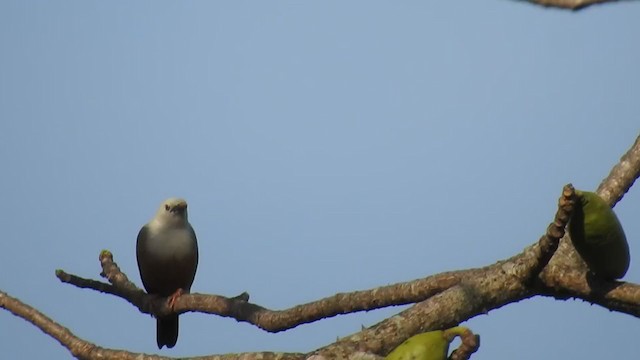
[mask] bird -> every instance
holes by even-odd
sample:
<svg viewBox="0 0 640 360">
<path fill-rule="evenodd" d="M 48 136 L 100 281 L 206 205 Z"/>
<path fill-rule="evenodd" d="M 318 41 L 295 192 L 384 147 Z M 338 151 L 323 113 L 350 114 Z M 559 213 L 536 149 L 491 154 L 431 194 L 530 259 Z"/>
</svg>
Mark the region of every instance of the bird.
<svg viewBox="0 0 640 360">
<path fill-rule="evenodd" d="M 630 257 L 629 246 L 622 226 L 614 211 L 609 206 L 598 194 L 592 192 L 576 190 L 575 193 L 579 200 L 576 205 L 569 224 L 569 234 L 574 247 L 593 273 L 608 280 L 619 279 L 625 276 L 630 264 Z"/>
<path fill-rule="evenodd" d="M 421 333 L 413 336 L 402 343 L 388 354 L 384 360 L 446 360 L 450 344 L 457 335 L 462 339 L 470 334 L 473 335 L 469 329 L 463 326 L 456 326 L 445 330 L 438 330 Z M 479 341 L 478 337 L 475 341 Z"/>
<path fill-rule="evenodd" d="M 168 297 L 168 306 L 172 309 L 179 296 L 185 293 L 189 293 L 195 277 L 198 263 L 198 249 L 196 235 L 188 220 L 187 203 L 183 198 L 169 198 L 163 202 L 152 219 L 142 227 L 137 236 L 136 249 L 136 256 L 141 279 L 147 293 L 163 297 Z M 164 346 L 171 349 L 177 343 L 179 325 L 178 314 L 174 313 L 166 316 L 157 317 L 157 325 L 156 339 L 159 350 Z"/>
</svg>

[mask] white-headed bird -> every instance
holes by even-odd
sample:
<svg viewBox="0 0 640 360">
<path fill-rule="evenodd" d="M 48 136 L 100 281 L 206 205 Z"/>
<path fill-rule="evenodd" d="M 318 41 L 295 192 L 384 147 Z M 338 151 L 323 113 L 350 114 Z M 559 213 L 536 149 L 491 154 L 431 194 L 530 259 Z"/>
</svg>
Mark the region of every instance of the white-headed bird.
<svg viewBox="0 0 640 360">
<path fill-rule="evenodd" d="M 170 198 L 163 202 L 153 219 L 143 226 L 138 235 L 136 249 L 137 260 L 141 278 L 147 293 L 169 298 L 169 306 L 173 307 L 176 300 L 181 294 L 189 292 L 195 276 L 198 262 L 198 251 L 196 235 L 188 220 L 186 200 L 178 198 Z M 178 335 L 178 314 L 173 314 L 157 319 L 157 344 L 160 349 L 166 345 L 169 349 L 176 345 Z"/>
</svg>

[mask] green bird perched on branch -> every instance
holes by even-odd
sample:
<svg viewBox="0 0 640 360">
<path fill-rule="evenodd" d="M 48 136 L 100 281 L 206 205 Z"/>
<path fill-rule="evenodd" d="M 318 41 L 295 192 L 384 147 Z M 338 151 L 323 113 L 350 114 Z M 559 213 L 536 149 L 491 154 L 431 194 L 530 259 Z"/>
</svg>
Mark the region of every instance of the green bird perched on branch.
<svg viewBox="0 0 640 360">
<path fill-rule="evenodd" d="M 615 213 L 597 193 L 576 190 L 576 194 L 579 200 L 569 224 L 569 232 L 573 245 L 593 273 L 606 279 L 620 279 L 627 273 L 630 261 L 629 248 L 624 231 Z"/>
<path fill-rule="evenodd" d="M 384 360 L 446 360 L 448 355 L 449 346 L 452 340 L 457 336 L 461 336 L 464 332 L 469 330 L 466 327 L 459 326 L 444 330 L 439 330 L 422 333 L 411 337 L 402 343 L 386 356 Z"/>
</svg>

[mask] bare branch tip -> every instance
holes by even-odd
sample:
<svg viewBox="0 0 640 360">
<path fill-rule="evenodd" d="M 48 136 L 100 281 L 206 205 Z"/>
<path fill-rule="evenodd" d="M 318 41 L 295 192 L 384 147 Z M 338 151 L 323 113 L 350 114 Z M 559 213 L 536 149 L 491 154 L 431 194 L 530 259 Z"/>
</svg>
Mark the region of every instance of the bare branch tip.
<svg viewBox="0 0 640 360">
<path fill-rule="evenodd" d="M 56 269 L 55 272 L 56 277 L 60 280 L 63 281 L 68 281 L 68 280 L 70 277 L 68 273 L 61 269 Z"/>
<path fill-rule="evenodd" d="M 100 252 L 99 257 L 99 261 L 102 262 L 105 260 L 108 260 L 113 261 L 113 256 L 112 254 L 109 250 L 105 249 L 104 249 Z"/>
<path fill-rule="evenodd" d="M 563 197 L 566 198 L 570 198 L 574 196 L 575 190 L 574 186 L 570 183 L 568 184 L 566 184 L 563 188 Z"/>
</svg>

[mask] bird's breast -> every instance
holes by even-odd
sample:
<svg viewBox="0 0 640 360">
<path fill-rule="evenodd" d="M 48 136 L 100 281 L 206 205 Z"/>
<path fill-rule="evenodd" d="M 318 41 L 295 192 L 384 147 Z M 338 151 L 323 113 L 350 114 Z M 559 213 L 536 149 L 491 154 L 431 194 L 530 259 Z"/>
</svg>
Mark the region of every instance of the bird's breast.
<svg viewBox="0 0 640 360">
<path fill-rule="evenodd" d="M 197 252 L 197 246 L 191 232 L 187 229 L 173 229 L 171 230 L 166 230 L 150 234 L 149 240 L 147 243 L 147 253 L 157 261 L 160 261 L 174 259 L 178 260 L 183 258 L 192 257 L 195 252 Z"/>
</svg>

